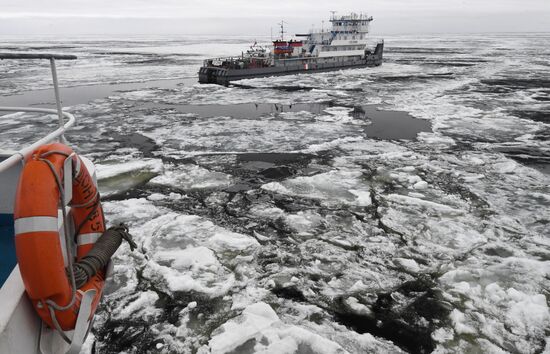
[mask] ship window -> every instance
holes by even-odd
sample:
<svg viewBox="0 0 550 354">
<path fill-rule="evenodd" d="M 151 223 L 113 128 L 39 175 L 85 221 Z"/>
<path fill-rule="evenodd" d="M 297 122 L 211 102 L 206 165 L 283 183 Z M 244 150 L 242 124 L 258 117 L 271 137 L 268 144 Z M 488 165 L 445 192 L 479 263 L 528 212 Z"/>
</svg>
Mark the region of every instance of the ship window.
<svg viewBox="0 0 550 354">
<path fill-rule="evenodd" d="M 352 35 L 352 39 L 356 39 L 356 38 L 355 34 L 353 37 Z"/>
<path fill-rule="evenodd" d="M 347 40 L 347 36 L 344 36 L 344 40 Z"/>
</svg>

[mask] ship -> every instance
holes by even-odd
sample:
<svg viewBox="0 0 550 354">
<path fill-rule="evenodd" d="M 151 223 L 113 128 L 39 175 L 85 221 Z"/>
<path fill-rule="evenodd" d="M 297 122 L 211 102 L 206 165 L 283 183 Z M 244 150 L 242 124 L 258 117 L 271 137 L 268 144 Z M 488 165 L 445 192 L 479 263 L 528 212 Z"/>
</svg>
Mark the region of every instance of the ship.
<svg viewBox="0 0 550 354">
<path fill-rule="evenodd" d="M 77 60 L 75 55 L 33 53 L 0 53 L 0 60 L 49 60 L 51 68 L 56 104 L 56 109 L 32 107 L 0 107 L 0 118 L 9 119 L 27 113 L 44 115 L 44 120 L 55 116 L 57 128 L 49 134 L 36 127 L 36 141 L 17 151 L 0 150 L 0 302 L 2 306 L 0 313 L 0 353 L 45 354 L 79 354 L 92 327 L 95 312 L 103 294 L 103 288 L 113 269 L 111 257 L 124 239 L 134 247 L 126 227 L 121 225 L 104 230 L 106 222 L 101 206 L 95 166 L 91 160 L 77 154 L 67 144 L 64 133 L 76 123 L 75 116 L 62 109 L 57 78 L 56 60 Z"/>
<path fill-rule="evenodd" d="M 352 13 L 348 15 L 338 16 L 333 12 L 330 18 L 331 29 L 312 30 L 305 34 L 296 34 L 300 39 L 284 40 L 284 20 L 279 24 L 281 29 L 279 39 L 272 41 L 272 45 L 265 47 L 255 43 L 247 51 L 236 57 L 215 58 L 205 60 L 198 74 L 200 83 L 227 85 L 233 81 L 252 78 L 339 70 L 343 69 L 381 66 L 383 59 L 384 40 L 376 40 L 373 46 L 369 36 L 370 24 L 374 18 L 364 13 Z"/>
</svg>

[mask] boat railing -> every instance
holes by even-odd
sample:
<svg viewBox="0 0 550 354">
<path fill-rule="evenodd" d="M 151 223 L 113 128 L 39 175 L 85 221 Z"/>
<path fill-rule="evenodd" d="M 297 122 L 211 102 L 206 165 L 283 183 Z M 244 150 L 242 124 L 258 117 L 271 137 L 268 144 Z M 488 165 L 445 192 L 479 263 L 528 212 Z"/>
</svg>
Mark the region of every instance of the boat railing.
<svg viewBox="0 0 550 354">
<path fill-rule="evenodd" d="M 214 58 L 205 60 L 203 64 L 204 67 L 209 67 L 239 69 L 243 69 L 260 66 L 261 67 L 267 65 L 267 61 L 270 60 L 270 56 L 239 56 L 241 57 L 236 57 Z"/>
<path fill-rule="evenodd" d="M 20 112 L 35 113 L 56 114 L 58 119 L 58 128 L 32 144 L 16 152 L 6 159 L 0 162 L 0 173 L 4 172 L 23 161 L 37 148 L 41 145 L 51 142 L 57 139 L 63 142 L 65 131 L 73 125 L 76 121 L 74 116 L 67 112 L 63 112 L 61 105 L 55 60 L 74 60 L 78 58 L 73 55 L 65 55 L 46 53 L 0 53 L 0 60 L 11 59 L 21 60 L 22 59 L 46 59 L 50 61 L 50 65 L 52 76 L 56 105 L 56 109 L 20 107 L 10 107 L 0 106 L 0 112 Z"/>
</svg>

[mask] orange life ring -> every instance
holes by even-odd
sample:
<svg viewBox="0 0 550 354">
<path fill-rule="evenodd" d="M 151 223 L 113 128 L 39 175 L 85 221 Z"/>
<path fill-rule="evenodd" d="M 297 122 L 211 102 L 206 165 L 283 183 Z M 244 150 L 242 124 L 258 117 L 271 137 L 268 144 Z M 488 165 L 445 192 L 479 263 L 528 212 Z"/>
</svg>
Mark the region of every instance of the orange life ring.
<svg viewBox="0 0 550 354">
<path fill-rule="evenodd" d="M 59 235 L 58 220 L 64 173 L 63 169 L 65 160 L 71 157 L 73 169 L 71 212 L 72 220 L 76 228 L 72 248 L 66 253 L 73 254 L 75 245 L 77 262 L 90 251 L 94 243 L 105 230 L 105 224 L 98 191 L 90 174 L 82 160 L 68 147 L 60 143 L 52 143 L 39 148 L 28 158 L 22 171 L 17 189 L 14 213 L 16 255 L 26 291 L 37 313 L 50 327 L 60 329 L 64 331 L 74 329 L 78 314 L 83 293 L 91 289 L 96 290 L 92 305 L 92 315 L 100 301 L 105 280 L 105 270 L 100 271 L 83 286 L 73 290 L 66 270 L 67 264 Z M 54 309 L 66 306 L 65 310 Z"/>
</svg>

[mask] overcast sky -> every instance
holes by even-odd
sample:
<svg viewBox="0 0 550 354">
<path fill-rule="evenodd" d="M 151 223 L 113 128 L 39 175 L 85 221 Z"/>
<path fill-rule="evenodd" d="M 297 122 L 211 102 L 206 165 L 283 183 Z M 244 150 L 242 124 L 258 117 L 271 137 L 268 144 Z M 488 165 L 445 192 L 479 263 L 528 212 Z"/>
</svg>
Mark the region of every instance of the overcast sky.
<svg viewBox="0 0 550 354">
<path fill-rule="evenodd" d="M 315 0 L 103 0 L 0 0 L 0 34 L 8 35 L 27 34 L 137 34 L 186 34 L 269 35 L 271 27 L 276 27 L 277 22 L 284 18 L 288 23 L 289 32 L 302 32 L 328 18 L 330 11 L 335 9 L 340 15 L 350 11 L 369 13 L 374 16 L 373 32 L 383 34 L 412 33 L 521 32 L 550 32 L 550 0 L 341 0 L 335 1 Z"/>
</svg>

